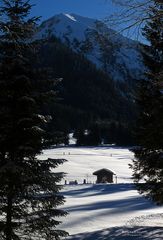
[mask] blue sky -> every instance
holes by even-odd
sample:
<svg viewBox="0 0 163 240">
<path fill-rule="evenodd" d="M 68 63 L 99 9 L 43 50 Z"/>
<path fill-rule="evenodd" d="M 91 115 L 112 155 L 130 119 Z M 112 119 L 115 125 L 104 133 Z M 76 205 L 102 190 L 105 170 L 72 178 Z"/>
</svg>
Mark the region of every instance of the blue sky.
<svg viewBox="0 0 163 240">
<path fill-rule="evenodd" d="M 42 16 L 42 20 L 44 20 L 59 13 L 75 13 L 84 16 L 89 17 L 102 19 L 109 15 L 113 12 L 117 10 L 115 6 L 111 3 L 113 1 L 109 0 L 32 0 L 32 2 L 36 4 L 32 11 L 33 14 Z"/>
</svg>

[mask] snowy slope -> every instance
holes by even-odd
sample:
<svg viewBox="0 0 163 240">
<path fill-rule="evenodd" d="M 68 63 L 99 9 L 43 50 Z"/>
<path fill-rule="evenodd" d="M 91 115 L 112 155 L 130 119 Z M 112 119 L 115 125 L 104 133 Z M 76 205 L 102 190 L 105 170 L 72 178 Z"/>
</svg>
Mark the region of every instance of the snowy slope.
<svg viewBox="0 0 163 240">
<path fill-rule="evenodd" d="M 86 147 L 75 148 L 71 147 L 65 148 L 61 148 L 44 151 L 44 155 L 40 156 L 43 160 L 45 157 L 56 158 L 64 158 L 68 160 L 68 162 L 58 168 L 58 171 L 68 172 L 65 178 L 67 181 L 78 180 L 79 183 L 83 183 L 83 178 L 87 178 L 89 182 L 94 182 L 95 178 L 91 175 L 94 171 L 104 167 L 114 171 L 118 177 L 118 184 L 79 184 L 75 186 L 68 185 L 64 186 L 63 193 L 66 198 L 66 202 L 63 208 L 69 212 L 69 215 L 63 219 L 63 223 L 60 227 L 71 233 L 69 239 L 74 240 L 139 240 L 143 240 L 147 239 L 152 240 L 161 240 L 163 236 L 163 230 L 161 227 L 163 224 L 163 207 L 159 207 L 138 194 L 132 182 L 131 176 L 132 172 L 129 168 L 128 164 L 132 162 L 133 155 L 127 148 L 107 147 L 98 147 L 94 148 Z"/>
<path fill-rule="evenodd" d="M 140 44 L 137 42 L 122 36 L 122 35 L 108 28 L 106 24 L 98 20 L 84 17 L 73 14 L 59 14 L 49 19 L 41 24 L 35 37 L 39 39 L 46 38 L 51 36 L 55 36 L 59 38 L 70 47 L 75 51 L 83 54 L 98 67 L 109 73 L 115 81 L 129 81 L 130 78 L 135 79 L 139 79 L 142 74 L 144 70 L 142 59 L 140 53 Z"/>
</svg>

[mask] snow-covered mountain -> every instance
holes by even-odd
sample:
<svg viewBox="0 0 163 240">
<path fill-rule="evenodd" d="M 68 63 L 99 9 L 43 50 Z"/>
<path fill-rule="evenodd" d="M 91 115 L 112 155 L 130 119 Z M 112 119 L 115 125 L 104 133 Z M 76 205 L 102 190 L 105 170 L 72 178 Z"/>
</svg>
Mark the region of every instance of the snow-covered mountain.
<svg viewBox="0 0 163 240">
<path fill-rule="evenodd" d="M 54 36 L 58 37 L 62 42 L 66 44 L 70 47 L 75 51 L 83 54 L 92 62 L 99 68 L 100 68 L 106 72 L 116 81 L 129 82 L 134 79 L 139 79 L 142 74 L 144 70 L 142 59 L 140 52 L 140 43 L 125 37 L 111 29 L 108 28 L 106 24 L 98 20 L 84 17 L 73 14 L 59 14 L 45 21 L 41 24 L 35 37 L 38 39 L 47 38 Z"/>
</svg>

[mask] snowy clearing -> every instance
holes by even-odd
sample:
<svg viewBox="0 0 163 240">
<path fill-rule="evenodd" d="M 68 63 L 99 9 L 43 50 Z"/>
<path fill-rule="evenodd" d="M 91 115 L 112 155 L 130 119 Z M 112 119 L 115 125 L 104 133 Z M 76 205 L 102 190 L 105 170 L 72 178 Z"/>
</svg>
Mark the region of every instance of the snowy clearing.
<svg viewBox="0 0 163 240">
<path fill-rule="evenodd" d="M 64 158 L 68 160 L 65 164 L 59 167 L 57 171 L 63 171 L 68 173 L 63 182 L 66 180 L 67 182 L 77 180 L 79 184 L 74 186 L 68 185 L 64 186 L 63 193 L 66 198 L 66 203 L 62 208 L 68 211 L 69 215 L 63 219 L 63 224 L 59 227 L 69 232 L 71 236 L 67 239 L 76 240 L 132 240 L 143 240 L 147 239 L 152 240 L 159 240 L 163 239 L 163 207 L 159 207 L 138 194 L 133 183 L 131 178 L 132 172 L 129 168 L 128 164 L 132 163 L 133 154 L 126 148 L 110 147 L 85 147 L 75 148 L 69 147 L 58 148 L 59 149 L 46 150 L 40 158 L 44 159 L 45 157 L 54 158 Z M 116 173 L 118 179 L 118 183 L 110 184 L 94 184 L 97 177 L 92 175 L 93 172 L 102 168 L 107 168 Z M 86 179 L 90 184 L 83 185 L 83 179 Z M 113 182 L 116 182 L 115 177 Z"/>
<path fill-rule="evenodd" d="M 88 182 L 95 183 L 97 177 L 92 175 L 93 172 L 102 168 L 107 168 L 116 173 L 119 183 L 131 183 L 131 175 L 132 173 L 128 166 L 129 163 L 132 163 L 131 159 L 133 158 L 133 154 L 129 150 L 124 148 L 106 147 L 86 147 L 74 148 L 72 147 L 66 148 L 62 147 L 64 148 L 59 148 L 45 151 L 43 156 L 41 156 L 42 159 L 47 158 L 63 158 L 69 160 L 65 164 L 58 168 L 57 171 L 62 171 L 68 174 L 67 175 L 64 180 L 70 181 L 77 180 L 79 184 L 84 182 L 82 181 L 87 178 Z"/>
</svg>

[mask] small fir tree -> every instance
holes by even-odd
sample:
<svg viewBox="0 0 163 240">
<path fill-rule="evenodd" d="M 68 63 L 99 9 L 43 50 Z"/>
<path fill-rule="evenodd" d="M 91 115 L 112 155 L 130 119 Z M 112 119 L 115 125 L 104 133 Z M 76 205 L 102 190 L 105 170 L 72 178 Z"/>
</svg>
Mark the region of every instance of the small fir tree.
<svg viewBox="0 0 163 240">
<path fill-rule="evenodd" d="M 30 42 L 36 23 L 37 18 L 27 19 L 32 6 L 29 1 L 19 0 L 2 0 L 0 11 L 1 17 L 0 25 L 1 29 L 0 40 L 0 46 L 1 50 L 0 55 L 0 216 L 0 239 L 11 240 L 17 240 L 28 239 L 32 240 L 43 239 L 49 240 L 56 239 L 60 239 L 60 236 L 66 236 L 65 232 L 56 228 L 59 223 L 58 217 L 65 215 L 65 212 L 57 209 L 58 205 L 63 204 L 64 198 L 58 194 L 60 187 L 58 184 L 63 176 L 63 173 L 55 173 L 51 171 L 65 161 L 61 159 L 55 159 L 39 160 L 36 156 L 41 153 L 44 146 L 46 133 L 43 129 L 48 121 L 47 117 L 41 115 L 41 106 L 46 99 L 55 96 L 51 88 L 54 82 L 46 72 L 33 67 L 35 59 L 31 60 L 31 56 L 35 55 L 34 48 L 34 44 Z"/>
<path fill-rule="evenodd" d="M 139 89 L 139 95 L 137 101 L 140 108 L 140 114 L 138 122 L 137 135 L 138 144 L 141 146 L 134 149 L 135 154 L 135 158 L 134 163 L 132 167 L 134 172 L 133 176 L 141 193 L 145 194 L 146 196 L 155 201 L 159 204 L 163 204 L 163 97 L 161 89 L 161 74 L 163 67 L 163 18 L 161 17 L 161 13 L 163 9 L 163 1 L 153 1 L 153 6 L 149 10 L 149 19 L 144 29 L 144 34 L 146 38 L 149 42 L 151 46 L 144 46 L 143 51 L 144 62 L 147 67 L 147 72 L 145 80 L 141 82 Z M 144 183 L 140 184 L 143 179 Z"/>
</svg>

